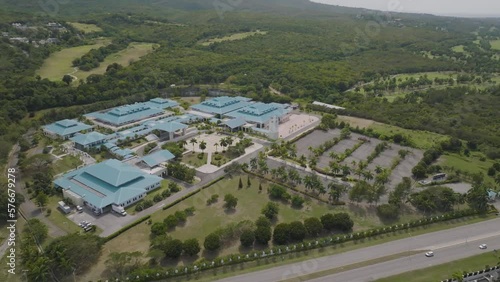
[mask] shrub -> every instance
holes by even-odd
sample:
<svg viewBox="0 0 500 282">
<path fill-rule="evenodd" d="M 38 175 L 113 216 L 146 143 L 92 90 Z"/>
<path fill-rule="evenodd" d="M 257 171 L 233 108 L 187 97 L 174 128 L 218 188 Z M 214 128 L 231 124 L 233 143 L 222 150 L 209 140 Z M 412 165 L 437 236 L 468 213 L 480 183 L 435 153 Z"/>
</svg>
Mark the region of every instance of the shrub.
<svg viewBox="0 0 500 282">
<path fill-rule="evenodd" d="M 187 218 L 187 216 L 185 212 L 183 211 L 176 211 L 174 215 L 177 219 L 179 223 L 181 222 L 185 222 Z"/>
<path fill-rule="evenodd" d="M 170 191 L 170 192 L 175 193 L 181 190 L 179 186 L 176 182 L 169 182 L 168 187 Z"/>
<path fill-rule="evenodd" d="M 163 198 L 167 198 L 171 196 L 171 192 L 167 189 L 168 190 L 163 191 L 161 195 L 162 195 Z"/>
<path fill-rule="evenodd" d="M 162 199 L 163 201 L 163 197 L 159 194 L 158 194 L 154 196 L 153 201 L 156 203 L 161 201 Z"/>
<path fill-rule="evenodd" d="M 397 220 L 399 217 L 399 209 L 397 206 L 388 204 L 382 204 L 384 205 L 379 205 L 377 208 L 377 215 L 381 218 L 385 220 Z"/>
<path fill-rule="evenodd" d="M 207 236 L 206 237 L 204 243 L 204 248 L 209 251 L 214 251 L 218 250 L 221 246 L 221 243 L 220 236 L 214 233 L 212 233 Z"/>
<path fill-rule="evenodd" d="M 168 215 L 164 220 L 164 224 L 170 229 L 176 227 L 178 223 L 178 218 L 174 215 Z"/>
<path fill-rule="evenodd" d="M 200 245 L 197 239 L 193 238 L 191 239 L 186 239 L 188 240 L 184 241 L 183 246 L 184 253 L 189 256 L 193 256 L 199 253 L 201 249 Z"/>
<path fill-rule="evenodd" d="M 303 198 L 298 195 L 294 195 L 292 198 L 291 202 L 292 206 L 293 207 L 298 208 L 302 208 L 304 202 L 305 202 L 304 198 Z"/>
<path fill-rule="evenodd" d="M 253 230 L 247 229 L 245 230 L 244 230 L 240 236 L 240 242 L 243 247 L 250 247 L 254 244 L 255 238 L 255 234 Z"/>
<path fill-rule="evenodd" d="M 304 221 L 304 226 L 306 229 L 309 236 L 314 237 L 318 236 L 323 230 L 323 225 L 319 219 L 315 217 L 312 217 L 305 220 Z"/>
<path fill-rule="evenodd" d="M 288 243 L 290 239 L 290 229 L 289 224 L 285 223 L 280 223 L 274 228 L 272 237 L 275 244 L 280 245 L 284 245 Z"/>
<path fill-rule="evenodd" d="M 279 211 L 279 207 L 276 203 L 270 202 L 268 202 L 263 208 L 261 211 L 262 214 L 267 218 L 271 220 L 277 215 Z"/>
</svg>

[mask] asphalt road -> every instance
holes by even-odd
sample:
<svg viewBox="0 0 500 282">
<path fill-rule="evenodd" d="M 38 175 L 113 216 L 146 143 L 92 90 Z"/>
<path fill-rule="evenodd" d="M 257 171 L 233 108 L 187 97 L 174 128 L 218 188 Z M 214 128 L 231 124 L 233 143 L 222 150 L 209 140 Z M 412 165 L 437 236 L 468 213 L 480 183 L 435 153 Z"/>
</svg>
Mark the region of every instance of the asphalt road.
<svg viewBox="0 0 500 282">
<path fill-rule="evenodd" d="M 489 244 L 489 250 L 495 248 L 500 249 L 500 231 L 498 227 L 500 223 L 500 218 L 441 231 L 415 236 L 409 234 L 407 238 L 339 254 L 307 260 L 302 262 L 294 263 L 265 270 L 241 275 L 219 280 L 225 282 L 281 281 L 335 268 L 343 267 L 353 264 L 410 251 L 422 251 L 421 254 L 361 268 L 355 271 L 348 271 L 333 275 L 319 278 L 312 281 L 367 281 L 433 265 L 451 261 L 476 254 L 481 252 L 478 247 L 481 243 Z M 433 250 L 436 255 L 432 258 L 426 258 L 423 253 L 427 250 Z"/>
</svg>

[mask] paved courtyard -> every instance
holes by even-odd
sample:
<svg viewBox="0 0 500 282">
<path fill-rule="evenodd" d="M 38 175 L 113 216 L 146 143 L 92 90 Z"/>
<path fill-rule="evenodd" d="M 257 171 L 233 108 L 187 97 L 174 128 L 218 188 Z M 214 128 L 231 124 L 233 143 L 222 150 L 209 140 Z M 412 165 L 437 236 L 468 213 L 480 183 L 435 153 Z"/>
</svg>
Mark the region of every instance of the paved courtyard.
<svg viewBox="0 0 500 282">
<path fill-rule="evenodd" d="M 199 143 L 200 145 L 201 141 L 205 141 L 206 143 L 206 149 L 203 151 L 206 153 L 213 153 L 217 151 L 220 152 L 224 149 L 220 145 L 220 140 L 229 136 L 222 134 L 214 133 L 212 134 L 202 134 L 192 138 L 194 138 L 198 142 L 194 144 L 194 151 L 197 152 L 202 152 L 202 151 L 199 147 Z M 192 139 L 186 139 L 187 143 L 185 146 L 186 150 L 193 151 L 193 144 L 189 142 L 193 139 L 191 138 Z M 240 141 L 240 139 L 236 137 L 231 136 L 231 137 L 233 141 L 232 145 L 234 145 Z M 216 148 L 215 144 L 219 144 Z"/>
<path fill-rule="evenodd" d="M 286 138 L 291 135 L 295 133 L 300 132 L 308 128 L 311 124 L 319 122 L 320 120 L 318 117 L 306 114 L 300 113 L 301 114 L 291 114 L 289 120 L 279 125 L 279 138 Z"/>
</svg>

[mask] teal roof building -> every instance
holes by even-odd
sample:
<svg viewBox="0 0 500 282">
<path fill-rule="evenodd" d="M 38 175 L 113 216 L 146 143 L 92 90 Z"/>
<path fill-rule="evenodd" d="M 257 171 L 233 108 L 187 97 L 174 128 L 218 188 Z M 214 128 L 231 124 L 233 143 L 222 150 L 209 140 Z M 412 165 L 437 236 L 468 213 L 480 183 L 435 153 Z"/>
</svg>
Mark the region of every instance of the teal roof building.
<svg viewBox="0 0 500 282">
<path fill-rule="evenodd" d="M 272 117 L 277 117 L 280 119 L 288 114 L 293 110 L 286 105 L 275 103 L 264 103 L 258 102 L 250 104 L 249 106 L 224 114 L 227 116 L 236 119 L 242 119 L 247 122 L 257 124 L 261 127 L 265 125 L 270 121 Z"/>
<path fill-rule="evenodd" d="M 221 116 L 232 111 L 245 107 L 249 104 L 250 98 L 243 97 L 239 96 L 235 97 L 222 96 L 214 98 L 203 101 L 199 104 L 191 106 L 191 109 L 205 113 Z"/>
<path fill-rule="evenodd" d="M 83 134 L 78 134 L 71 138 L 69 139 L 74 142 L 74 147 L 80 150 L 85 150 L 90 148 L 93 147 L 99 146 L 105 143 L 107 139 L 107 135 L 94 131 L 89 133 Z"/>
<path fill-rule="evenodd" d="M 57 138 L 68 139 L 74 136 L 78 133 L 83 131 L 90 130 L 94 127 L 74 120 L 69 119 L 65 119 L 42 127 L 44 134 L 53 138 Z"/>
<path fill-rule="evenodd" d="M 126 207 L 140 200 L 150 191 L 160 187 L 162 178 L 154 175 L 150 175 L 131 165 L 123 163 L 115 159 L 111 159 L 100 163 L 78 169 L 68 173 L 59 178 L 54 181 L 54 186 L 59 189 L 69 190 L 80 197 L 83 200 L 84 204 L 101 213 L 108 211 L 111 205 Z"/>
</svg>

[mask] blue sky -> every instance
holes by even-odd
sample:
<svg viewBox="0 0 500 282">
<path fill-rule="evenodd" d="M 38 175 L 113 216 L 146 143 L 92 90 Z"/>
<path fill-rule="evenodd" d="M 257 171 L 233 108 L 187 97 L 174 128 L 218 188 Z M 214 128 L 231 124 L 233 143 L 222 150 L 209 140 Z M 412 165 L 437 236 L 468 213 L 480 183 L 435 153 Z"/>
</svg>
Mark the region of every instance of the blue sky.
<svg viewBox="0 0 500 282">
<path fill-rule="evenodd" d="M 440 15 L 471 16 L 500 16 L 500 0 L 476 0 L 472 1 L 468 0 L 312 0 L 310 1 L 321 3 L 352 7 L 359 7 L 387 11 L 393 11 L 409 13 L 426 13 Z"/>
</svg>

